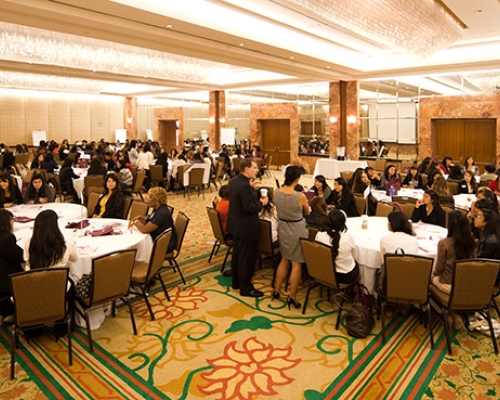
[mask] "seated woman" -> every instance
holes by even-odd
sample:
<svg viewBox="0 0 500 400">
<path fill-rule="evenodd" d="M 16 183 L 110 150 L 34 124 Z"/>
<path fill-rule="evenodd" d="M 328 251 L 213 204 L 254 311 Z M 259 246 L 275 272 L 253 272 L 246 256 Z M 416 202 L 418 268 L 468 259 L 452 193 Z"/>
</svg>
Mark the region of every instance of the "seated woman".
<svg viewBox="0 0 500 400">
<path fill-rule="evenodd" d="M 19 189 L 15 184 L 13 179 L 8 172 L 4 172 L 0 174 L 0 207 L 7 208 L 11 207 L 17 204 L 23 204 L 24 202 Z"/>
<path fill-rule="evenodd" d="M 45 183 L 41 174 L 37 172 L 32 175 L 31 181 L 24 195 L 24 202 L 27 204 L 43 204 L 47 203 L 54 202 L 54 196 L 51 188 Z"/>
<path fill-rule="evenodd" d="M 120 186 L 122 190 L 131 188 L 131 187 L 133 183 L 133 176 L 130 170 L 126 165 L 126 161 L 122 158 L 117 160 L 115 171 L 121 175 L 121 179 Z"/>
<path fill-rule="evenodd" d="M 382 257 L 381 263 L 383 264 L 384 260 L 383 259 L 384 254 L 389 253 L 396 253 L 398 249 L 401 249 L 404 254 L 418 254 L 418 241 L 404 213 L 397 211 L 392 211 L 388 216 L 388 228 L 391 233 L 382 237 L 380 241 L 380 253 Z"/>
<path fill-rule="evenodd" d="M 423 187 L 422 177 L 417 168 L 417 167 L 414 166 L 410 167 L 410 168 L 408 173 L 403 181 L 403 187 L 408 187 L 414 189 L 422 189 Z"/>
<path fill-rule="evenodd" d="M 13 233 L 13 228 L 14 218 L 12 213 L 5 209 L 0 209 L 0 299 L 11 295 L 11 291 L 9 279 L 9 275 L 15 273 L 24 271 L 21 265 L 24 261 L 23 254 L 23 249 L 18 246 L 16 238 Z M 13 314 L 14 312 L 14 306 L 10 298 L 0 301 L 0 314 L 5 318 Z"/>
<path fill-rule="evenodd" d="M 451 167 L 453 166 L 453 159 L 449 156 L 445 156 L 442 161 L 439 165 L 438 167 L 444 175 L 449 175 L 451 171 Z"/>
<path fill-rule="evenodd" d="M 478 245 L 477 258 L 483 258 L 500 260 L 500 216 L 493 208 L 492 202 L 487 199 L 483 199 L 476 202 L 475 205 L 474 226 L 480 230 L 481 234 Z"/>
<path fill-rule="evenodd" d="M 474 160 L 475 159 L 471 156 L 467 156 L 465 159 L 464 164 L 462 167 L 462 172 L 464 173 L 467 171 L 472 171 L 473 175 L 478 176 L 479 176 L 480 172 L 479 167 L 476 166 Z"/>
<path fill-rule="evenodd" d="M 89 168 L 87 172 L 88 177 L 89 176 L 94 175 L 106 175 L 107 171 L 106 167 L 104 165 L 104 160 L 102 156 L 98 155 L 91 159 Z"/>
<path fill-rule="evenodd" d="M 92 218 L 116 218 L 121 219 L 122 217 L 124 197 L 120 187 L 120 182 L 116 174 L 112 173 L 107 175 L 104 184 L 104 193 L 100 195 L 94 210 Z"/>
<path fill-rule="evenodd" d="M 59 168 L 59 167 L 57 163 L 54 159 L 54 155 L 50 152 L 46 152 L 44 156 L 44 160 L 40 163 L 40 168 L 46 170 L 48 173 L 53 174 L 55 170 Z"/>
<path fill-rule="evenodd" d="M 336 269 L 336 275 L 338 282 L 345 284 L 353 283 L 358 279 L 359 273 L 359 267 L 357 263 L 354 259 L 355 251 L 355 245 L 354 238 L 347 231 L 346 222 L 346 218 L 343 212 L 339 210 L 334 209 L 329 212 L 327 230 L 324 232 L 318 232 L 315 239 L 316 241 L 332 246 L 332 254 Z"/>
<path fill-rule="evenodd" d="M 172 227 L 172 233 L 168 249 L 169 254 L 175 249 L 177 244 L 177 235 L 175 231 L 175 227 L 173 221 L 172 216 L 167 206 L 167 194 L 166 190 L 160 187 L 153 187 L 148 192 L 148 206 L 154 208 L 153 213 L 147 217 L 139 216 L 133 218 L 129 223 L 129 227 L 134 226 L 142 233 L 149 233 L 153 240 L 167 229 Z"/>
<path fill-rule="evenodd" d="M 401 187 L 401 181 L 400 176 L 396 169 L 395 165 L 388 164 L 385 169 L 383 174 L 381 176 L 381 184 L 382 188 L 386 191 L 389 196 L 390 192 L 390 188 L 393 187 L 394 189 L 394 193 L 397 193 Z"/>
<path fill-rule="evenodd" d="M 466 216 L 456 210 L 449 213 L 448 222 L 448 234 L 446 238 L 439 241 L 436 262 L 432 276 L 432 284 L 441 291 L 447 294 L 451 294 L 451 286 L 454 269 L 454 261 L 459 260 L 474 258 L 476 248 L 476 244 L 471 232 Z M 463 325 L 461 316 L 453 312 L 447 313 L 447 323 L 456 330 L 462 329 Z"/>
<path fill-rule="evenodd" d="M 39 169 L 43 168 L 40 166 L 44 159 L 44 153 L 38 153 L 34 159 L 33 160 L 30 167 L 31 170 Z"/>
<path fill-rule="evenodd" d="M 314 177 L 314 184 L 312 190 L 314 191 L 315 195 L 315 196 L 319 196 L 326 200 L 330 195 L 331 194 L 331 190 L 326 181 L 325 177 L 322 175 L 318 175 Z"/>
<path fill-rule="evenodd" d="M 328 214 L 328 210 L 327 205 L 325 201 L 322 197 L 314 197 L 311 201 L 310 205 L 311 209 L 310 214 L 305 216 L 306 221 L 308 226 L 316 228 L 324 232 L 327 228 Z"/>
<path fill-rule="evenodd" d="M 374 187 L 376 188 L 381 186 L 381 178 L 379 174 L 374 170 L 375 169 L 369 166 L 365 168 L 365 171 L 370 182 L 370 186 Z"/>
<path fill-rule="evenodd" d="M 66 192 L 68 196 L 73 196 L 74 203 L 79 203 L 79 197 L 74 188 L 72 179 L 79 179 L 80 177 L 74 173 L 72 166 L 75 161 L 73 158 L 68 156 L 64 161 L 59 174 L 61 185 L 62 192 Z"/>
<path fill-rule="evenodd" d="M 439 204 L 439 197 L 437 193 L 432 190 L 428 189 L 424 193 L 422 200 L 417 201 L 415 210 L 413 211 L 412 218 L 412 222 L 419 222 L 421 221 L 427 223 L 441 226 L 446 228 L 446 213 Z"/>
<path fill-rule="evenodd" d="M 336 208 L 344 211 L 347 215 L 347 217 L 354 217 L 359 216 L 355 203 L 354 196 L 348 186 L 345 180 L 341 177 L 334 180 L 334 189 L 326 201 L 327 205 L 331 206 L 331 208 Z"/>
<path fill-rule="evenodd" d="M 259 218 L 264 220 L 271 221 L 271 226 L 272 242 L 273 248 L 279 248 L 278 231 L 278 216 L 276 208 L 274 201 L 273 191 L 268 189 L 267 192 L 268 201 L 266 205 L 264 205 L 262 209 L 259 213 Z M 258 192 L 258 198 L 263 197 L 260 189 Z"/>
<path fill-rule="evenodd" d="M 215 208 L 219 213 L 220 218 L 222 227 L 224 232 L 224 234 L 228 235 L 227 228 L 227 221 L 229 209 L 229 186 L 230 185 L 226 184 L 221 186 L 219 190 L 219 196 L 220 198 L 217 203 Z"/>
<path fill-rule="evenodd" d="M 352 189 L 353 194 L 360 194 L 364 195 L 365 191 L 369 186 L 370 182 L 367 177 L 366 172 L 361 168 L 360 171 L 354 175 L 354 180 L 353 184 Z M 374 196 L 370 193 L 367 198 L 368 208 L 368 215 L 375 215 L 378 201 Z"/>
<path fill-rule="evenodd" d="M 439 197 L 439 204 L 444 205 L 450 205 L 454 208 L 455 202 L 453 197 L 448 190 L 447 182 L 445 178 L 441 175 L 435 178 L 431 188 L 435 192 L 436 192 Z"/>
<path fill-rule="evenodd" d="M 458 185 L 458 190 L 460 194 L 474 194 L 478 191 L 479 186 L 475 179 L 474 174 L 472 171 L 468 170 L 464 172 L 463 177 L 464 178 Z"/>
<path fill-rule="evenodd" d="M 53 267 L 66 267 L 70 261 L 76 261 L 78 256 L 75 242 L 71 240 L 66 240 L 60 230 L 58 224 L 58 215 L 52 210 L 44 210 L 37 215 L 34 223 L 33 234 L 24 247 L 24 257 L 26 261 L 27 269 L 37 269 Z"/>
<path fill-rule="evenodd" d="M 498 196 L 500 196 L 500 175 L 498 172 L 497 175 L 495 179 L 491 181 L 488 185 L 488 188 L 492 190 L 492 192 L 496 194 Z"/>
</svg>

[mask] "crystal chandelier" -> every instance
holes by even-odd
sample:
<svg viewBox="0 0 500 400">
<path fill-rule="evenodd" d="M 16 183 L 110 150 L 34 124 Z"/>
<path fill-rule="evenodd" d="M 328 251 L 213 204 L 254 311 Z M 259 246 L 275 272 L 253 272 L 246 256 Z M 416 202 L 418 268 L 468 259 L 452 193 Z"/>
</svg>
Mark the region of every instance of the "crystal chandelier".
<svg viewBox="0 0 500 400">
<path fill-rule="evenodd" d="M 92 71 L 102 71 L 125 75 L 199 83 L 205 83 L 211 76 L 219 76 L 229 69 L 229 65 L 195 59 L 190 57 L 171 54 L 95 39 L 66 34 L 35 28 L 0 22 L 0 59 L 9 61 L 77 68 Z"/>
<path fill-rule="evenodd" d="M 464 76 L 464 80 L 465 79 L 472 84 L 483 91 L 484 93 L 495 94 L 500 94 L 500 75 L 497 71 L 497 73 L 487 73 L 470 75 Z"/>
<path fill-rule="evenodd" d="M 326 25 L 340 27 L 371 41 L 381 43 L 391 49 L 395 49 L 420 59 L 431 55 L 445 49 L 462 38 L 463 30 L 466 26 L 444 6 L 441 0 L 271 0 L 281 5 L 302 13 Z"/>
</svg>

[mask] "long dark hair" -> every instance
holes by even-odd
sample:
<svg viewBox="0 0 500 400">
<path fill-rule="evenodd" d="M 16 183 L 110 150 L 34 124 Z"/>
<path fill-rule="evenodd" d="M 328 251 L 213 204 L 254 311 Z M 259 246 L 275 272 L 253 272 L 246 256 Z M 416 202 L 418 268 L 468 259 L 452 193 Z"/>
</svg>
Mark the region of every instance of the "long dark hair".
<svg viewBox="0 0 500 400">
<path fill-rule="evenodd" d="M 14 182 L 11 176 L 8 172 L 4 172 L 0 174 L 0 181 L 7 182 L 8 182 L 8 190 L 11 197 L 16 195 L 15 194 L 15 188 Z M 2 204 L 6 202 L 6 194 L 4 190 L 0 187 L 0 203 L 3 203 Z"/>
<path fill-rule="evenodd" d="M 14 218 L 12 212 L 6 209 L 2 208 L 0 208 L 0 235 L 2 235 L 6 233 L 8 233 L 12 234 L 13 228 L 11 222 Z"/>
<path fill-rule="evenodd" d="M 120 181 L 118 177 L 115 173 L 111 173 L 106 175 L 105 174 L 104 185 L 104 195 L 106 195 L 109 193 L 109 189 L 107 187 L 107 182 L 110 178 L 111 179 L 116 182 L 116 184 L 115 188 L 112 192 L 111 196 L 115 195 L 119 192 L 121 192 L 121 190 Z"/>
<path fill-rule="evenodd" d="M 415 236 L 415 233 L 413 232 L 411 227 L 405 214 L 399 211 L 391 211 L 388 216 L 388 220 L 390 224 L 392 232 L 401 232 L 405 233 L 409 235 Z"/>
<path fill-rule="evenodd" d="M 284 185 L 287 186 L 291 186 L 294 181 L 299 178 L 302 174 L 302 169 L 298 166 L 288 166 L 286 169 L 285 174 L 285 178 Z"/>
<path fill-rule="evenodd" d="M 333 260 L 337 258 L 339 251 L 340 233 L 347 231 L 345 214 L 341 211 L 337 209 L 332 209 L 328 215 L 327 224 L 327 228 L 326 233 L 330 236 L 331 240 L 331 249 Z"/>
<path fill-rule="evenodd" d="M 455 210 L 448 213 L 448 233 L 447 237 L 452 238 L 455 251 L 456 259 L 459 260 L 472 258 L 475 252 L 476 244 L 472 235 L 469 222 L 465 214 Z"/>
<path fill-rule="evenodd" d="M 325 191 L 325 188 L 331 189 L 330 188 L 324 176 L 322 175 L 318 175 L 314 177 L 314 180 L 316 180 L 321 183 L 323 191 Z M 317 197 L 318 194 L 318 190 L 314 184 L 312 189 Z"/>
<path fill-rule="evenodd" d="M 482 232 L 482 235 L 494 234 L 500 243 L 500 216 L 495 208 L 492 201 L 488 199 L 481 199 L 475 203 L 475 207 L 483 213 L 484 217 L 485 225 Z"/>
<path fill-rule="evenodd" d="M 43 195 L 45 192 L 46 183 L 41 173 L 35 172 L 32 177 L 29 185 L 27 189 L 27 195 L 29 199 L 36 197 L 38 193 Z M 40 192 L 37 192 L 33 185 L 33 181 L 39 179 L 42 181 L 42 185 L 39 191 Z"/>
<path fill-rule="evenodd" d="M 57 263 L 63 256 L 66 250 L 66 245 L 64 237 L 59 229 L 57 221 L 59 216 L 52 210 L 44 210 L 38 214 L 35 220 L 33 232 L 29 248 L 29 255 L 30 269 L 36 269 L 47 268 Z"/>
</svg>

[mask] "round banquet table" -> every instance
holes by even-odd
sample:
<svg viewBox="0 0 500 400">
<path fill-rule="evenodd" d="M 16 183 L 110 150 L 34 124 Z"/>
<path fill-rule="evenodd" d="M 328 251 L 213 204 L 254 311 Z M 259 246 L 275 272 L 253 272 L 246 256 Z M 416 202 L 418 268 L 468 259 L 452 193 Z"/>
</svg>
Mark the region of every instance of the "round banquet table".
<svg viewBox="0 0 500 400">
<path fill-rule="evenodd" d="M 455 202 L 455 206 L 456 208 L 460 208 L 468 211 L 471 207 L 472 203 L 476 201 L 476 196 L 473 194 L 459 194 L 453 196 Z"/>
<path fill-rule="evenodd" d="M 55 211 L 60 220 L 66 221 L 70 219 L 76 219 L 80 220 L 87 217 L 87 211 L 86 207 L 77 204 L 61 203 L 47 203 L 45 204 L 37 204 L 27 205 L 29 204 L 18 205 L 8 208 L 14 215 L 17 220 L 14 224 L 14 231 L 21 230 L 27 228 L 33 228 L 35 218 L 41 211 L 49 209 Z"/>
<path fill-rule="evenodd" d="M 346 224 L 348 228 L 348 232 L 354 237 L 356 247 L 355 254 L 355 259 L 359 264 L 361 275 L 361 280 L 371 293 L 375 293 L 377 271 L 380 269 L 383 262 L 383 256 L 380 252 L 380 239 L 384 236 L 390 233 L 388 226 L 388 221 L 386 217 L 368 217 L 368 229 L 362 229 L 362 217 L 347 218 Z M 421 223 L 413 224 L 413 228 L 417 236 L 419 245 L 419 255 L 436 258 L 437 253 L 437 245 L 440 239 L 445 238 L 447 234 L 447 229 L 436 225 Z"/>
<path fill-rule="evenodd" d="M 78 257 L 76 261 L 69 263 L 70 278 L 76 283 L 80 280 L 83 274 L 91 273 L 92 269 L 92 259 L 121 250 L 129 249 L 133 248 L 137 250 L 136 257 L 136 261 L 148 261 L 153 247 L 153 242 L 150 235 L 139 232 L 136 228 L 128 229 L 128 220 L 114 219 L 89 219 L 90 225 L 82 230 L 66 228 L 67 223 L 74 221 L 60 219 L 58 223 L 61 230 L 66 239 L 70 239 L 76 242 L 78 253 Z M 103 323 L 105 316 L 104 309 L 100 308 L 90 312 L 90 322 L 92 330 L 96 329 Z M 15 232 L 20 247 L 24 248 L 29 238 L 32 236 L 32 229 L 28 228 Z M 112 226 L 116 234 L 100 236 L 92 236 L 91 231 L 101 229 L 107 226 Z M 85 326 L 84 320 L 77 318 L 78 325 Z M 73 222 L 81 221 L 79 218 Z"/>
</svg>

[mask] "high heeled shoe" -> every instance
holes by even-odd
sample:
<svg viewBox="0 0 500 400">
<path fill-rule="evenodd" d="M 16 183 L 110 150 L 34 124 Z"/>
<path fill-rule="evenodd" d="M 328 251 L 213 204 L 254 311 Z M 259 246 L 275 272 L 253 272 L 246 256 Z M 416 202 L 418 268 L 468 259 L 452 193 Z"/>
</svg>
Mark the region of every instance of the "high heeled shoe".
<svg viewBox="0 0 500 400">
<path fill-rule="evenodd" d="M 278 299 L 280 298 L 280 294 L 278 290 L 277 292 L 276 289 L 272 294 L 272 299 L 271 301 L 275 300 L 273 299 Z"/>
<path fill-rule="evenodd" d="M 297 309 L 299 309 L 301 307 L 301 303 L 295 301 L 293 298 L 289 297 L 287 299 L 288 308 L 290 311 L 292 305 Z"/>
</svg>

